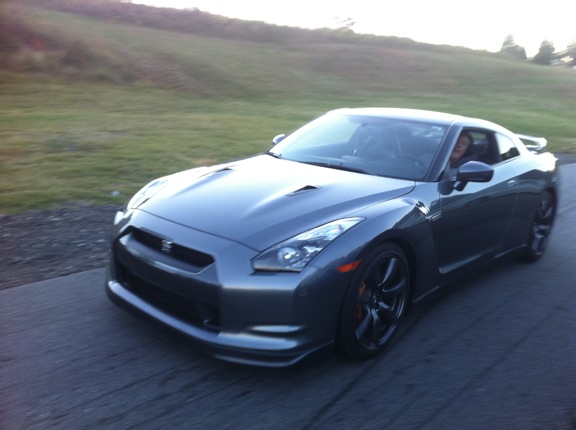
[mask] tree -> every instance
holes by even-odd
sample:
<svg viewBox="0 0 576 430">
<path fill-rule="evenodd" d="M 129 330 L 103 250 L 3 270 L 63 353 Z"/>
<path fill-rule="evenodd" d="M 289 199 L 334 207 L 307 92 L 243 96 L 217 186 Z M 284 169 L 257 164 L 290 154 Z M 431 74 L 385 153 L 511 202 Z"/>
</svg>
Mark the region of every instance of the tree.
<svg viewBox="0 0 576 430">
<path fill-rule="evenodd" d="M 545 65 L 550 65 L 555 57 L 554 55 L 555 51 L 554 45 L 549 40 L 544 40 L 540 46 L 539 52 L 535 56 L 532 61 L 533 63 Z"/>
<path fill-rule="evenodd" d="M 337 31 L 342 32 L 353 32 L 353 27 L 356 23 L 353 19 L 349 17 L 348 18 L 344 18 L 334 17 L 337 22 L 337 27 L 338 25 Z"/>
<path fill-rule="evenodd" d="M 516 44 L 512 35 L 508 35 L 505 39 L 499 52 L 502 54 L 515 59 L 522 60 L 526 60 L 527 58 L 526 52 L 524 48 Z"/>
</svg>

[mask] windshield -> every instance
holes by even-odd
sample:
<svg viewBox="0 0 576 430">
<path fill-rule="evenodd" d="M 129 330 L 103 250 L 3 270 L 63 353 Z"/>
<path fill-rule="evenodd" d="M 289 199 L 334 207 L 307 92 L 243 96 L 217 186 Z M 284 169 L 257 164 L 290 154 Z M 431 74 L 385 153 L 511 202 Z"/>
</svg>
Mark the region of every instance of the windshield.
<svg viewBox="0 0 576 430">
<path fill-rule="evenodd" d="M 413 180 L 420 180 L 424 178 L 429 168 L 447 129 L 446 125 L 434 123 L 393 118 L 339 114 L 329 114 L 309 123 L 287 137 L 268 152 L 272 155 L 294 161 L 354 171 L 381 176 Z"/>
</svg>

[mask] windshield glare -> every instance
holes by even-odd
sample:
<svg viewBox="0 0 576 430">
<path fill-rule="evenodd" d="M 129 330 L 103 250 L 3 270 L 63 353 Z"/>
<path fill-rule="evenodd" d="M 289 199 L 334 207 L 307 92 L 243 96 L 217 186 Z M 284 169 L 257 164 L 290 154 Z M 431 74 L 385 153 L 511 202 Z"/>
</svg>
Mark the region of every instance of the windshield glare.
<svg viewBox="0 0 576 430">
<path fill-rule="evenodd" d="M 402 119 L 349 115 L 326 115 L 300 128 L 270 150 L 272 154 L 288 160 L 356 171 L 382 176 L 404 179 L 417 180 L 424 178 L 448 127 L 440 124 Z"/>
</svg>

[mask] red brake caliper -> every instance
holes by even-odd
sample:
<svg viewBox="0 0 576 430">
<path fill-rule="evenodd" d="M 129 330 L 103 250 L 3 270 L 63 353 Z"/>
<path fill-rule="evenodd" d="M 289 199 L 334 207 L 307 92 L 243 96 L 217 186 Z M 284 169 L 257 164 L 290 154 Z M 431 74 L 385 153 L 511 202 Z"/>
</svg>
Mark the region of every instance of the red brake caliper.
<svg viewBox="0 0 576 430">
<path fill-rule="evenodd" d="M 355 321 L 355 325 L 356 327 L 360 324 L 363 319 L 364 315 L 364 311 L 362 306 L 361 304 L 357 304 L 355 313 L 354 317 Z M 367 289 L 365 283 L 363 282 L 359 290 L 359 298 L 363 297 L 365 294 Z"/>
</svg>

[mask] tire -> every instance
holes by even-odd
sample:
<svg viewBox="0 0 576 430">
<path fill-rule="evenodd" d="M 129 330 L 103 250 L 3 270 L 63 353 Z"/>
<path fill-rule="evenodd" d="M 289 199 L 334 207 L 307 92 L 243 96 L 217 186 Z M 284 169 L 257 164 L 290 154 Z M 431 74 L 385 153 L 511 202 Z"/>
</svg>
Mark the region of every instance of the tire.
<svg viewBox="0 0 576 430">
<path fill-rule="evenodd" d="M 385 243 L 370 251 L 362 261 L 346 292 L 339 319 L 338 345 L 343 353 L 354 359 L 365 359 L 370 358 L 381 352 L 390 342 L 394 335 L 407 308 L 410 289 L 410 272 L 407 259 L 401 248 L 391 243 Z"/>
<path fill-rule="evenodd" d="M 526 262 L 535 262 L 542 256 L 546 248 L 549 236 L 551 232 L 556 212 L 556 200 L 552 192 L 546 191 L 542 197 L 530 227 L 527 243 L 526 251 L 523 258 Z"/>
</svg>

